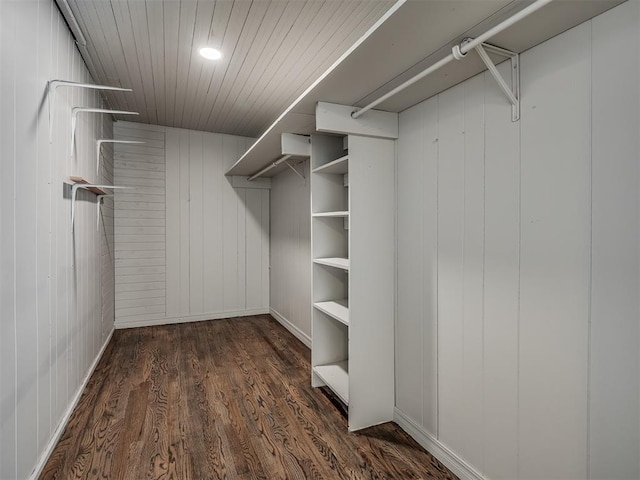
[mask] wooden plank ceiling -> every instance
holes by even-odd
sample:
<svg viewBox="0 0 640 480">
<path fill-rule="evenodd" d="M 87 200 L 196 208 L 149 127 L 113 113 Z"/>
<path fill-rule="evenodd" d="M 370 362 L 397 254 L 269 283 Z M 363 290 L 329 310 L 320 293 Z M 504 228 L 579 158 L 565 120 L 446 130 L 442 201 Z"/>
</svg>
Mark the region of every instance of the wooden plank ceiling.
<svg viewBox="0 0 640 480">
<path fill-rule="evenodd" d="M 138 111 L 140 122 L 175 127 L 255 137 L 262 133 L 293 101 L 396 2 L 391 0 L 132 0 L 68 0 L 85 37 L 96 83 L 134 88 L 132 93 L 105 92 L 111 108 Z M 202 46 L 212 46 L 223 51 L 223 59 L 216 62 L 206 60 L 197 53 Z"/>
</svg>

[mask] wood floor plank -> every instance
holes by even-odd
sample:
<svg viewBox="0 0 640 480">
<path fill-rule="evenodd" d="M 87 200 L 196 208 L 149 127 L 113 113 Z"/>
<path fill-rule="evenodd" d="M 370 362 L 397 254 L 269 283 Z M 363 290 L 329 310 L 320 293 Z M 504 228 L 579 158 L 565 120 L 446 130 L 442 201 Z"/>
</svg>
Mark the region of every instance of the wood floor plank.
<svg viewBox="0 0 640 480">
<path fill-rule="evenodd" d="M 350 479 L 354 480 L 421 479 L 454 480 L 455 476 L 392 422 L 355 433 L 348 433 L 346 418 L 330 397 L 310 386 L 310 351 L 269 315 L 256 316 L 186 324 L 139 328 L 116 331 L 40 478 L 45 479 L 142 479 L 165 480 L 247 479 Z"/>
</svg>

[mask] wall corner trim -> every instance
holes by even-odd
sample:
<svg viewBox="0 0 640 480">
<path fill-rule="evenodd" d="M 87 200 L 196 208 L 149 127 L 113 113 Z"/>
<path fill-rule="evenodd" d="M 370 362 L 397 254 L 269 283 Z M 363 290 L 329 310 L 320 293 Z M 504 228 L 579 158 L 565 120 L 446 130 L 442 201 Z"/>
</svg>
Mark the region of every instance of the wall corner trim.
<svg viewBox="0 0 640 480">
<path fill-rule="evenodd" d="M 448 468 L 462 480 L 486 480 L 484 476 L 474 468 L 463 460 L 454 452 L 426 431 L 400 410 L 396 407 L 394 410 L 394 422 L 413 438 L 424 448 Z"/>
<path fill-rule="evenodd" d="M 271 308 L 270 311 L 271 316 L 279 323 L 297 338 L 305 345 L 309 348 L 311 348 L 311 337 L 305 333 L 279 313 Z"/>
<path fill-rule="evenodd" d="M 60 439 L 89 381 L 112 338 L 115 328 L 112 328 L 96 357 L 87 372 L 82 382 L 59 423 L 41 455 L 34 469 L 29 477 L 29 480 L 37 480 L 40 476 L 44 468 Z"/>
</svg>

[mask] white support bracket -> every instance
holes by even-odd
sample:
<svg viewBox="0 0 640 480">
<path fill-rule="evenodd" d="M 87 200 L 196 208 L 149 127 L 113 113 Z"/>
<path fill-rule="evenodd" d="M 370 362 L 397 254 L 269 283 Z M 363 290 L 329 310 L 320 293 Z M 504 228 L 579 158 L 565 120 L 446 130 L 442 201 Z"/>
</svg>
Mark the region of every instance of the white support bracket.
<svg viewBox="0 0 640 480">
<path fill-rule="evenodd" d="M 296 175 L 302 179 L 306 186 L 306 177 L 301 173 L 300 173 L 288 160 L 284 162 Z"/>
<path fill-rule="evenodd" d="M 75 134 L 77 119 L 78 114 L 83 112 L 92 113 L 120 114 L 125 115 L 139 115 L 139 113 L 137 112 L 114 110 L 99 108 L 77 107 L 72 108 L 71 139 L 71 157 L 73 157 L 74 149 L 75 138 Z"/>
<path fill-rule="evenodd" d="M 47 83 L 47 96 L 49 120 L 49 142 L 52 143 L 53 131 L 53 115 L 52 111 L 55 104 L 55 96 L 57 88 L 61 86 L 63 87 L 82 88 L 101 90 L 105 90 L 129 92 L 133 89 L 127 88 L 117 87 L 74 82 L 62 80 L 52 80 Z"/>
<path fill-rule="evenodd" d="M 498 85 L 512 105 L 512 121 L 515 122 L 519 120 L 520 116 L 520 83 L 519 60 L 519 54 L 505 49 L 484 43 L 476 46 L 475 49 L 478 54 L 487 67 L 490 73 L 496 81 Z M 511 86 L 508 85 L 487 53 L 487 51 L 509 58 L 511 62 Z"/>
<path fill-rule="evenodd" d="M 103 143 L 126 144 L 144 144 L 147 142 L 141 141 L 120 140 L 110 139 L 97 139 L 96 142 L 96 179 L 99 174 L 99 168 L 101 155 L 101 147 Z"/>
<path fill-rule="evenodd" d="M 99 231 L 100 219 L 102 200 L 106 197 L 112 197 L 115 195 L 113 194 L 100 194 L 102 195 L 97 195 L 97 215 L 96 213 L 97 218 L 96 223 L 97 231 Z"/>
<path fill-rule="evenodd" d="M 77 197 L 77 190 L 82 189 L 88 190 L 100 196 L 106 195 L 103 189 L 125 189 L 130 187 L 119 186 L 105 185 L 100 185 L 84 183 L 75 183 L 72 185 L 71 202 L 71 231 L 74 232 L 75 210 L 75 205 Z"/>
</svg>

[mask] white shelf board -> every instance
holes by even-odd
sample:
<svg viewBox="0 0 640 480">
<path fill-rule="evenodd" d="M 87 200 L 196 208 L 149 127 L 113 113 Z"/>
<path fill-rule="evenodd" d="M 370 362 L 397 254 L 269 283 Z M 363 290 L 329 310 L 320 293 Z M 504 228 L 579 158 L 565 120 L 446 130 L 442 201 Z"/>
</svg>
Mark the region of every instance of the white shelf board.
<svg viewBox="0 0 640 480">
<path fill-rule="evenodd" d="M 348 406 L 349 400 L 349 388 L 348 365 L 348 361 L 338 362 L 338 363 L 319 366 L 314 367 L 314 371 L 321 380 L 325 382 L 328 387 Z"/>
<path fill-rule="evenodd" d="M 291 112 L 285 118 L 281 117 L 273 124 L 262 135 L 242 156 L 234 165 L 225 172 L 225 175 L 240 176 L 250 176 L 276 160 L 282 155 L 281 137 L 282 133 L 290 133 L 308 135 L 315 132 L 315 114 L 295 113 Z M 263 177 L 272 177 L 287 168 L 286 163 L 282 164 L 266 173 Z M 292 157 L 294 159 L 303 157 Z"/>
<path fill-rule="evenodd" d="M 320 311 L 328 315 L 342 323 L 348 326 L 349 324 L 349 318 L 348 299 L 340 299 L 336 300 L 319 302 L 314 303 L 314 307 Z"/>
<path fill-rule="evenodd" d="M 349 271 L 349 259 L 343 258 L 319 258 L 313 260 L 314 263 L 333 267 Z"/>
<path fill-rule="evenodd" d="M 320 166 L 314 169 L 312 173 L 335 174 L 343 174 L 348 173 L 348 160 L 350 156 L 346 155 L 342 157 Z"/>
<path fill-rule="evenodd" d="M 332 212 L 325 212 L 315 213 L 311 215 L 314 217 L 348 217 L 350 212 L 346 211 L 334 211 Z"/>
</svg>

